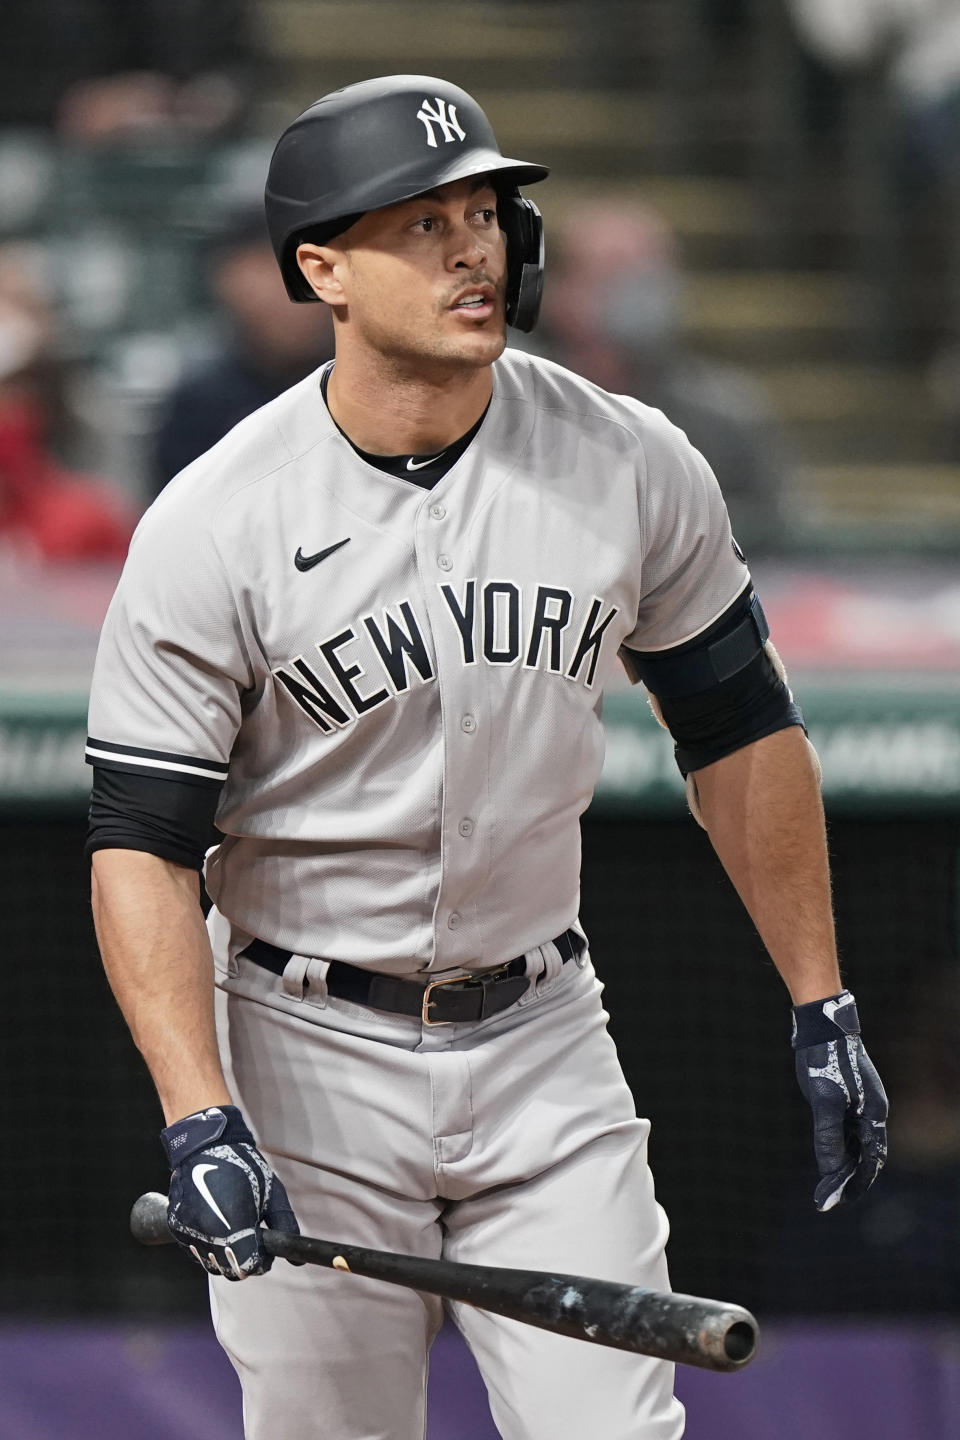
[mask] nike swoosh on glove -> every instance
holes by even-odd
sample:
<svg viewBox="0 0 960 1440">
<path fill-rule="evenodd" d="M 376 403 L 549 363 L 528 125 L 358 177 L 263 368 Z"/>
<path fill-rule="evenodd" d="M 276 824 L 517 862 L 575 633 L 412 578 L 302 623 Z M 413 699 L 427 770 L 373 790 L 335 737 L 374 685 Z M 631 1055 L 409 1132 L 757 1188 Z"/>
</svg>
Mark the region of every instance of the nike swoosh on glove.
<svg viewBox="0 0 960 1440">
<path fill-rule="evenodd" d="M 847 989 L 832 997 L 793 1007 L 793 1043 L 799 1085 L 813 1112 L 815 1156 L 821 1178 L 813 1196 L 819 1211 L 827 1211 L 842 1202 L 856 1200 L 870 1188 L 885 1162 L 887 1150 L 886 1127 L 888 1104 L 883 1085 L 862 1043 L 856 1003 L 852 994 Z"/>
<path fill-rule="evenodd" d="M 283 1185 L 257 1147 L 239 1109 L 233 1105 L 211 1108 L 185 1117 L 160 1132 L 172 1173 L 169 1193 L 168 1225 L 173 1235 L 209 1273 L 238 1281 L 270 1270 L 274 1258 L 263 1249 L 261 1224 L 292 1234 L 301 1233 Z"/>
</svg>

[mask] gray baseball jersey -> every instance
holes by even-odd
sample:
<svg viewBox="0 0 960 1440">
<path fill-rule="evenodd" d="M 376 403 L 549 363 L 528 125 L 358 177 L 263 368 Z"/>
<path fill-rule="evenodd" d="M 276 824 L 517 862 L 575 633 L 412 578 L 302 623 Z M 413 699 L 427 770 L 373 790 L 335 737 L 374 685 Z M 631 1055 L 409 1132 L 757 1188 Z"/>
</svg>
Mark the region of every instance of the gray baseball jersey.
<svg viewBox="0 0 960 1440">
<path fill-rule="evenodd" d="M 600 697 L 622 644 L 649 651 L 681 644 L 708 626 L 750 581 L 733 545 L 724 504 L 709 466 L 665 416 L 632 399 L 612 396 L 545 360 L 508 350 L 494 366 L 493 399 L 479 432 L 460 459 L 430 492 L 367 465 L 332 423 L 314 374 L 242 423 L 168 487 L 142 520 L 104 627 L 91 693 L 89 758 L 98 765 L 222 786 L 216 822 L 226 837 L 206 862 L 206 888 L 239 935 L 389 973 L 492 967 L 560 933 L 576 919 L 579 896 L 579 817 L 589 802 L 603 761 Z"/>
</svg>

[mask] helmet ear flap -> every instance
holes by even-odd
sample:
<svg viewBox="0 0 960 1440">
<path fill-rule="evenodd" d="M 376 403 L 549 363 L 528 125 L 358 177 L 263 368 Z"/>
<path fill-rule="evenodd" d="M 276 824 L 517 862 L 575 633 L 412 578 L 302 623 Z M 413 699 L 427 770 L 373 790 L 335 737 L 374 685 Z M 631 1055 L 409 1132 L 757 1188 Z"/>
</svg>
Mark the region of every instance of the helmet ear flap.
<svg viewBox="0 0 960 1440">
<path fill-rule="evenodd" d="M 516 191 L 511 194 L 501 195 L 498 209 L 500 225 L 506 236 L 507 248 L 507 273 L 506 318 L 508 324 L 526 333 L 533 331 L 538 318 L 542 295 L 545 255 L 545 247 L 542 217 L 536 205 Z"/>
</svg>

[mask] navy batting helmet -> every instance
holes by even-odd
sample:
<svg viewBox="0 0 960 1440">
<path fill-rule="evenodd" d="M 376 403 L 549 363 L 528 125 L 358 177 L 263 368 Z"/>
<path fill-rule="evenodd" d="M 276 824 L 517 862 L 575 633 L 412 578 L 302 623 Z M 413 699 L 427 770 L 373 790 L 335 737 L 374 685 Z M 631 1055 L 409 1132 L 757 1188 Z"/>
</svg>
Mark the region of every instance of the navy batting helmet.
<svg viewBox="0 0 960 1440">
<path fill-rule="evenodd" d="M 271 159 L 265 193 L 267 225 L 289 297 L 298 303 L 317 300 L 296 262 L 296 247 L 305 238 L 320 244 L 343 232 L 365 212 L 394 204 L 456 180 L 487 173 L 499 194 L 499 221 L 506 234 L 508 266 L 506 316 L 508 323 L 528 332 L 536 324 L 543 278 L 543 235 L 539 211 L 516 187 L 546 178 L 548 167 L 503 157 L 485 112 L 464 90 L 431 76 L 397 75 L 355 83 L 316 101 L 287 128 L 278 141 Z"/>
</svg>

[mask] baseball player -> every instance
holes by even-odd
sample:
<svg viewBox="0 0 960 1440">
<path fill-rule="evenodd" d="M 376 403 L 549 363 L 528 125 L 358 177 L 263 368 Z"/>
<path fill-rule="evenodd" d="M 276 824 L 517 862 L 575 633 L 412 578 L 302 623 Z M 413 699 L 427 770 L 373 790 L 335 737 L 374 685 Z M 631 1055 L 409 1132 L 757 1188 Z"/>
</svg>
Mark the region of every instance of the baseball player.
<svg viewBox="0 0 960 1440">
<path fill-rule="evenodd" d="M 601 692 L 619 662 L 647 688 L 672 736 L 694 806 L 792 995 L 798 1077 L 814 1112 L 821 1210 L 865 1191 L 883 1163 L 886 1102 L 837 968 L 817 769 L 709 465 L 659 411 L 606 393 L 556 365 L 505 348 L 506 326 L 534 327 L 544 266 L 539 214 L 517 187 L 544 179 L 545 167 L 503 157 L 482 109 L 462 90 L 433 77 L 395 76 L 352 85 L 313 104 L 279 139 L 266 183 L 267 223 L 290 298 L 331 307 L 336 359 L 248 418 L 171 483 L 141 522 L 103 630 L 90 707 L 94 912 L 106 970 L 164 1105 L 172 1232 L 209 1273 L 214 1325 L 241 1378 L 250 1440 L 423 1440 L 426 1357 L 442 1319 L 441 1302 L 405 1289 L 269 1259 L 259 1241 L 261 1224 L 424 1256 L 580 1273 L 664 1289 L 667 1228 L 646 1163 L 648 1121 L 638 1118 L 615 1055 L 578 912 L 579 823 L 602 765 Z M 668 1364 L 551 1335 L 468 1307 L 454 1307 L 505 1440 L 676 1440 L 684 1428 Z M 214 905 L 204 926 L 197 883 L 200 868 Z"/>
</svg>

